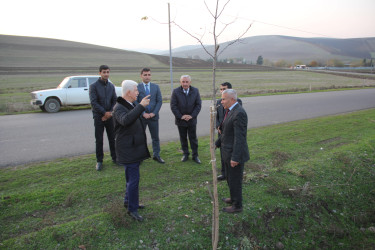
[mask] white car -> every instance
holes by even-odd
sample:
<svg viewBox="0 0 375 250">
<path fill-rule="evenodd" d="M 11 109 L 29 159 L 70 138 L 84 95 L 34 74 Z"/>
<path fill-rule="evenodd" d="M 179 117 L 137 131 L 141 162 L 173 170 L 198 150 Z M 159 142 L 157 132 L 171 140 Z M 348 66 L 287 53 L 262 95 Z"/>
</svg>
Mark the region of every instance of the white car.
<svg viewBox="0 0 375 250">
<path fill-rule="evenodd" d="M 32 99 L 30 104 L 39 106 L 42 110 L 51 113 L 58 112 L 61 106 L 80 105 L 86 105 L 90 104 L 89 93 L 89 86 L 98 80 L 100 76 L 68 76 L 59 84 L 57 88 L 53 89 L 49 89 L 36 91 L 31 92 Z M 115 87 L 117 96 L 121 96 L 121 87 Z"/>
</svg>

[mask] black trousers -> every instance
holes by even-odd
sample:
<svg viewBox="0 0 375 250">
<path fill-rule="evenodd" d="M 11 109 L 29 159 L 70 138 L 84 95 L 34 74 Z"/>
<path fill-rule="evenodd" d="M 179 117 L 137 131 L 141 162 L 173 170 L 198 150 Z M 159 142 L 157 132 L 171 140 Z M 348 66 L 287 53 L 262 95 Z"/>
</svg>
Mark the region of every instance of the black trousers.
<svg viewBox="0 0 375 250">
<path fill-rule="evenodd" d="M 243 177 L 244 163 L 240 163 L 236 166 L 235 167 L 231 167 L 230 160 L 231 162 L 231 150 L 227 150 L 223 149 L 222 151 L 222 155 L 224 159 L 224 162 L 227 181 L 229 187 L 231 202 L 232 200 L 232 205 L 236 207 L 237 208 L 242 208 L 242 183 Z"/>
<path fill-rule="evenodd" d="M 97 162 L 103 162 L 104 153 L 103 152 L 103 143 L 104 129 L 105 129 L 107 134 L 110 150 L 111 156 L 113 161 L 116 161 L 115 143 L 114 136 L 114 129 L 113 118 L 111 118 L 105 121 L 102 121 L 101 118 L 97 117 L 95 118 L 94 119 L 95 135 L 96 143 L 96 156 Z"/>
<path fill-rule="evenodd" d="M 194 157 L 198 157 L 198 141 L 196 133 L 196 125 L 194 126 L 190 126 L 186 127 L 182 126 L 178 126 L 179 133 L 181 146 L 182 150 L 184 155 L 189 155 L 188 140 L 189 138 L 190 145 L 192 152 L 192 156 Z"/>
</svg>

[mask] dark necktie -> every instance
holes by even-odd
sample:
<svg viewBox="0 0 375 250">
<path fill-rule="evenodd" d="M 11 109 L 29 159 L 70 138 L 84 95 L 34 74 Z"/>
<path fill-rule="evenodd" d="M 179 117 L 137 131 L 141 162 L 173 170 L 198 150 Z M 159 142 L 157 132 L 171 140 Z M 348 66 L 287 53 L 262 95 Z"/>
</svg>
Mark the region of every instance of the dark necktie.
<svg viewBox="0 0 375 250">
<path fill-rule="evenodd" d="M 229 112 L 229 109 L 227 109 L 225 113 L 225 115 L 223 121 L 224 122 Z"/>
</svg>

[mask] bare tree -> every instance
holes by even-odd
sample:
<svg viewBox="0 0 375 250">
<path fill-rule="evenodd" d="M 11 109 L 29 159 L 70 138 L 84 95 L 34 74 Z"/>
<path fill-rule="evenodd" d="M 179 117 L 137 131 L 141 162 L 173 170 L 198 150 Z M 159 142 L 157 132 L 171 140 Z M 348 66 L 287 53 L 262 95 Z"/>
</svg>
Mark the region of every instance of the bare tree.
<svg viewBox="0 0 375 250">
<path fill-rule="evenodd" d="M 213 52 L 208 51 L 202 41 L 203 36 L 200 38 L 194 35 L 173 21 L 172 23 L 180 29 L 198 41 L 201 45 L 205 51 L 212 59 L 213 65 L 212 98 L 212 103 L 210 107 L 210 147 L 212 170 L 213 186 L 212 184 L 213 194 L 213 204 L 212 227 L 212 245 L 213 249 L 217 249 L 218 242 L 219 238 L 219 206 L 218 202 L 217 181 L 215 147 L 215 142 L 216 106 L 216 78 L 217 60 L 220 55 L 230 46 L 240 41 L 243 36 L 247 33 L 251 26 L 251 24 L 245 29 L 243 33 L 239 35 L 236 39 L 231 41 L 232 42 L 227 43 L 225 47 L 221 48 L 218 41 L 220 36 L 231 24 L 235 23 L 236 19 L 231 22 L 224 24 L 223 28 L 219 31 L 217 30 L 217 26 L 219 19 L 223 13 L 227 6 L 231 0 L 227 0 L 222 7 L 219 7 L 220 0 L 216 0 L 216 7 L 214 11 L 211 11 L 207 4 L 205 0 L 203 1 L 209 13 L 212 17 L 214 22 L 213 27 L 212 34 L 214 42 L 214 48 Z"/>
<path fill-rule="evenodd" d="M 205 1 L 204 1 L 206 8 L 213 19 L 213 30 L 209 33 L 213 36 L 214 44 L 214 48 L 213 52 L 210 52 L 203 43 L 204 33 L 200 38 L 182 27 L 174 21 L 168 23 L 173 24 L 199 42 L 204 50 L 212 59 L 213 74 L 212 89 L 212 103 L 210 107 L 210 147 L 212 171 L 213 184 L 212 187 L 212 193 L 210 189 L 210 193 L 212 194 L 213 204 L 212 227 L 212 247 L 216 250 L 219 239 L 219 208 L 217 186 L 216 159 L 215 150 L 215 140 L 216 108 L 216 73 L 218 57 L 230 46 L 241 41 L 241 39 L 249 30 L 252 24 L 249 25 L 236 39 L 229 42 L 221 48 L 218 42 L 219 38 L 230 25 L 234 24 L 237 18 L 228 23 L 224 23 L 222 29 L 218 31 L 217 28 L 218 22 L 224 11 L 231 0 L 227 0 L 220 8 L 219 6 L 220 0 L 216 0 L 216 7 L 212 12 Z M 147 20 L 149 17 L 143 17 L 142 20 Z M 161 23 L 154 19 L 155 22 Z"/>
</svg>

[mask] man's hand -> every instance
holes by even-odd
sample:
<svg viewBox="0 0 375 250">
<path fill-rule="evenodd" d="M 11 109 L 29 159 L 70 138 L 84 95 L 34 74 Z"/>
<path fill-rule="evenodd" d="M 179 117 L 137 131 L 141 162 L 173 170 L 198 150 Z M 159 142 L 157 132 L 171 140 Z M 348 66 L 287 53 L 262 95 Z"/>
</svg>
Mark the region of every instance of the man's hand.
<svg viewBox="0 0 375 250">
<path fill-rule="evenodd" d="M 149 119 L 155 116 L 155 114 L 153 113 L 143 113 L 143 117 L 146 119 Z"/>
<path fill-rule="evenodd" d="M 239 163 L 240 162 L 236 162 L 231 160 L 230 163 L 232 168 L 233 167 L 234 167 L 238 165 Z"/>
<path fill-rule="evenodd" d="M 193 116 L 188 115 L 184 115 L 180 118 L 183 120 L 188 121 L 193 118 L 191 117 Z"/>
<path fill-rule="evenodd" d="M 102 117 L 102 121 L 105 121 L 111 118 L 112 116 L 112 112 L 106 112 L 104 116 Z"/>
<path fill-rule="evenodd" d="M 150 102 L 150 98 L 149 100 L 150 95 L 145 96 L 141 101 L 140 104 L 144 107 L 148 106 Z"/>
</svg>

